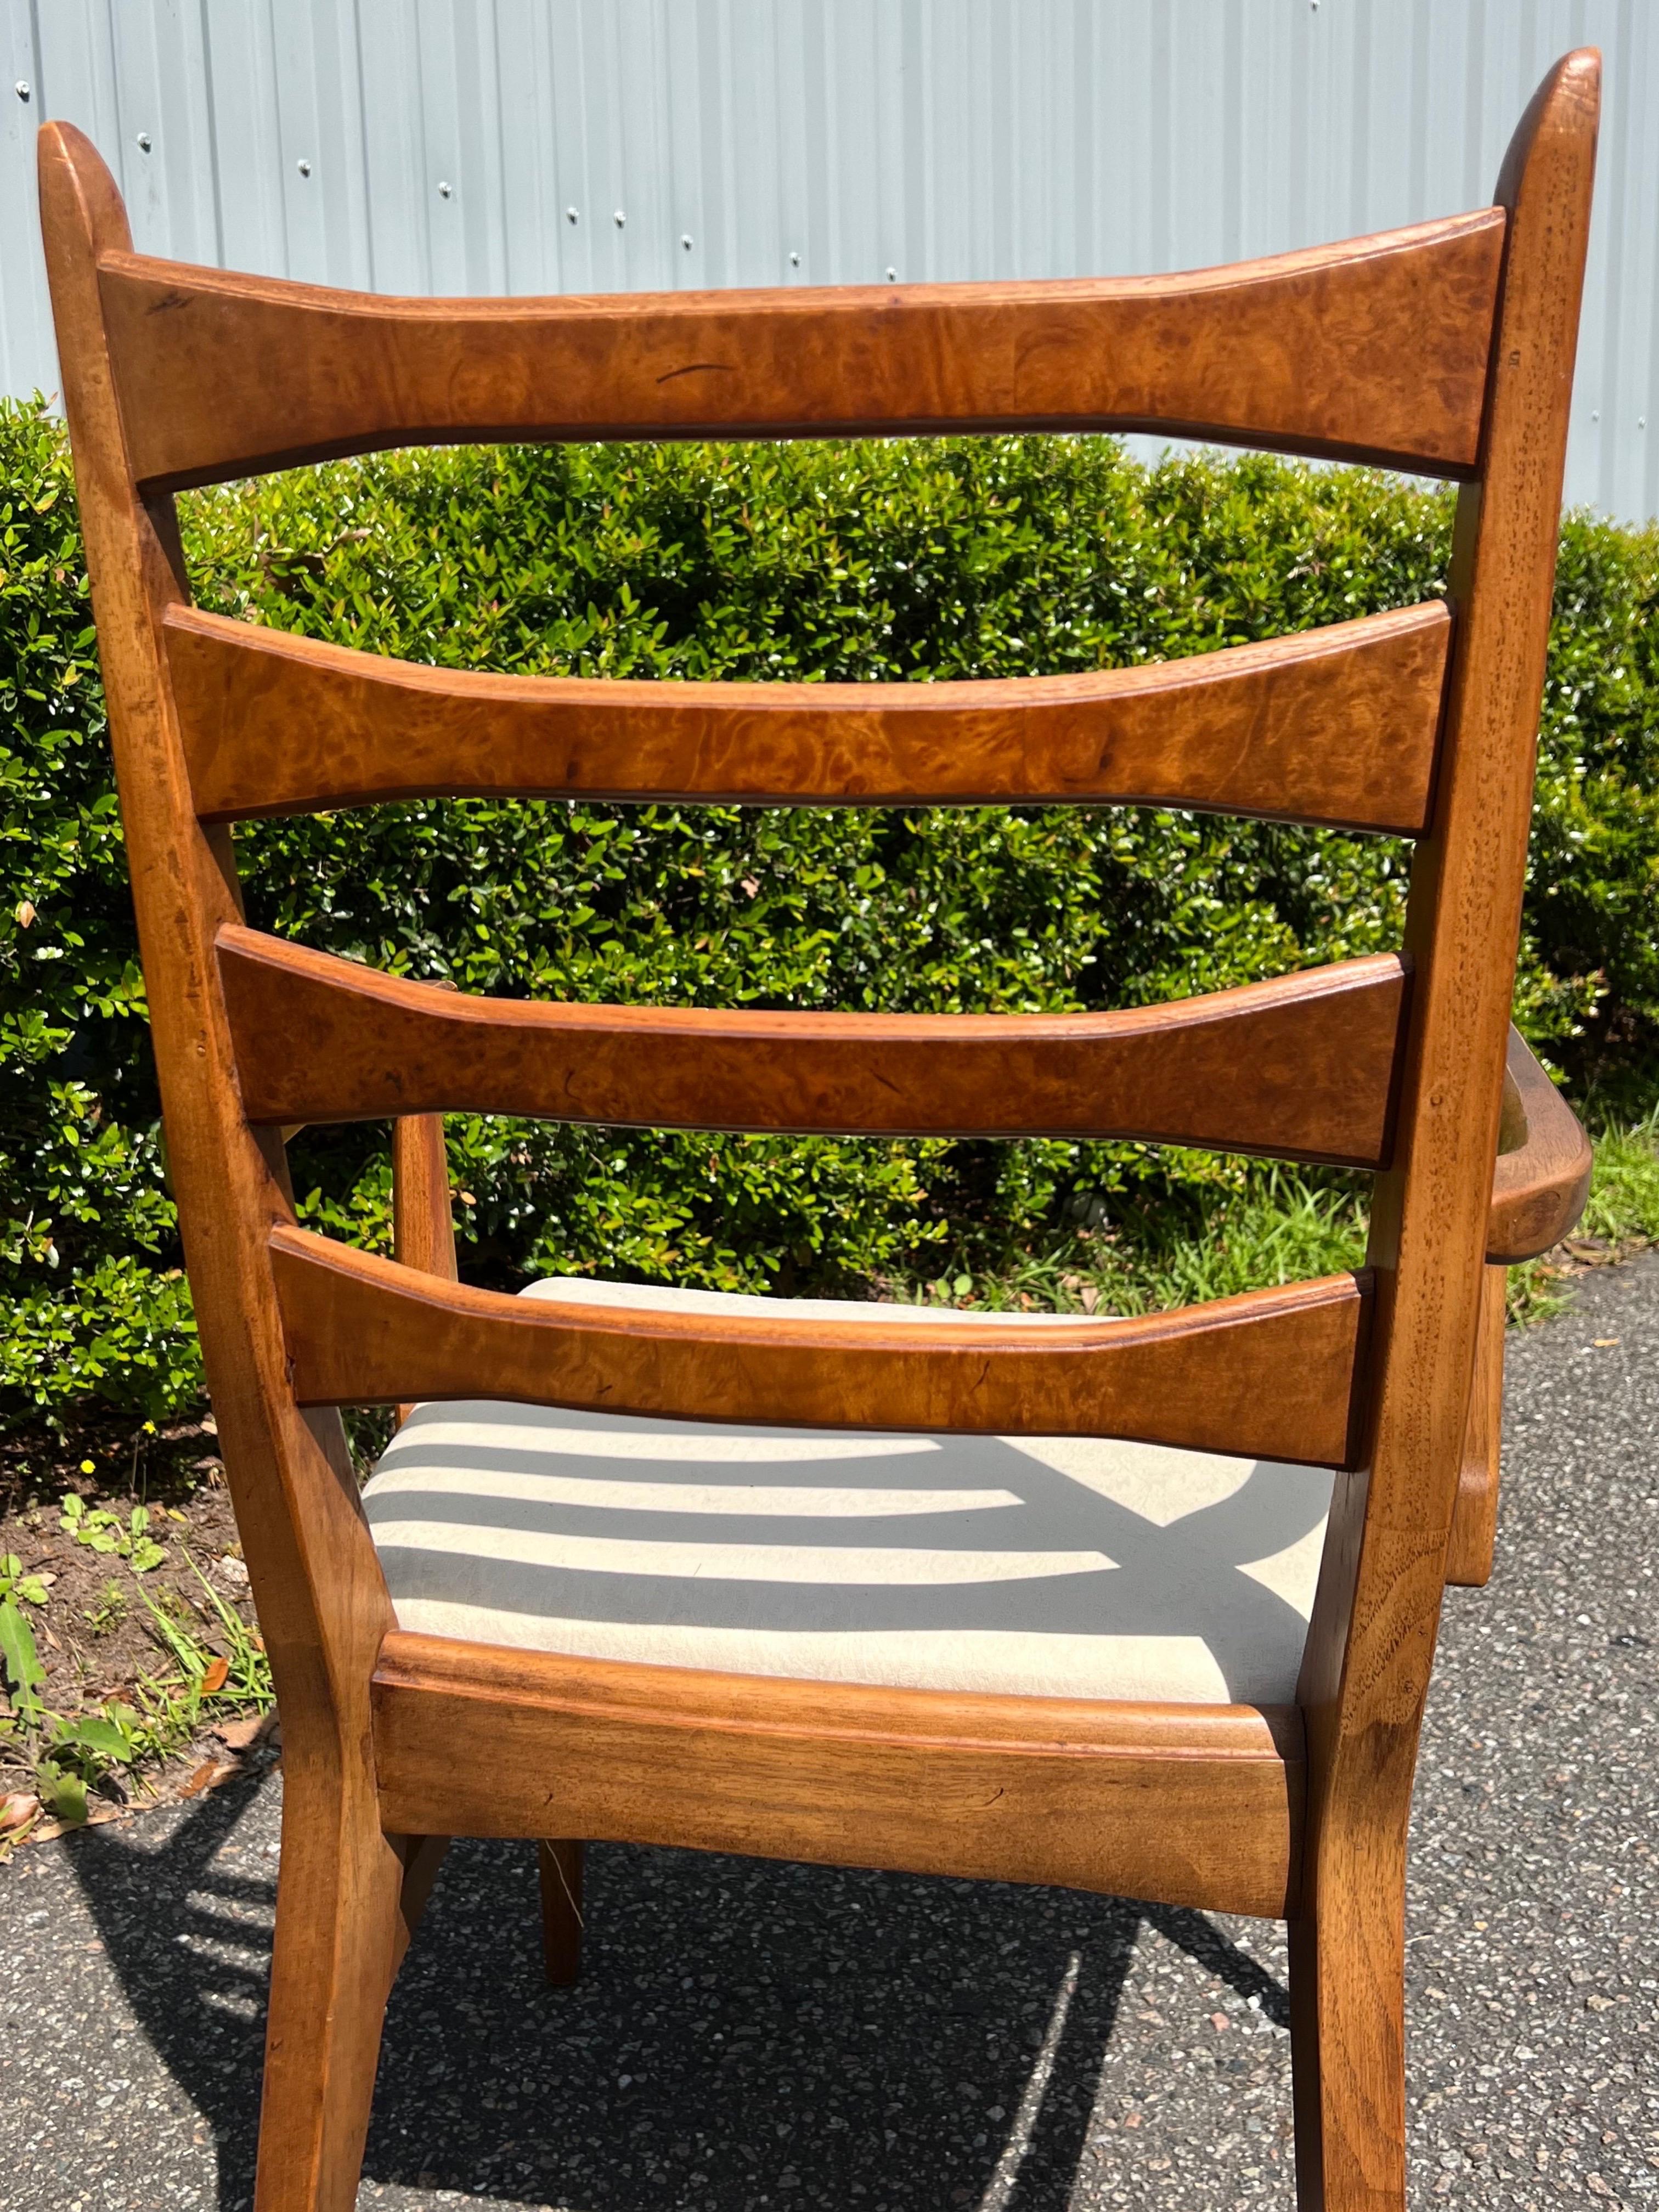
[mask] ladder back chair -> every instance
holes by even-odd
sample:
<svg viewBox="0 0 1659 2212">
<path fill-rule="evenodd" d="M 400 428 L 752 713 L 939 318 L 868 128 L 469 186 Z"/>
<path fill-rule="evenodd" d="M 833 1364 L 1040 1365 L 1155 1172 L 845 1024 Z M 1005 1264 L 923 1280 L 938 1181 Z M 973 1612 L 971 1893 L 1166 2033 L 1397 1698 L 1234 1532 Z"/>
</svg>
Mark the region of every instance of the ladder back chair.
<svg viewBox="0 0 1659 2212">
<path fill-rule="evenodd" d="M 259 2212 L 341 2212 L 354 2201 L 388 1990 L 450 1834 L 541 1841 L 550 1973 L 574 1972 L 582 1838 L 1079 1887 L 1290 1921 L 1297 2153 L 1304 2205 L 1404 2205 L 1403 1866 L 1413 1767 L 1444 1583 L 1486 1578 L 1495 1503 L 1504 1263 L 1545 1248 L 1577 1218 L 1589 1166 L 1583 1133 L 1508 1025 L 1596 129 L 1600 60 L 1587 50 L 1557 64 L 1521 121 L 1490 209 L 1340 246 L 1174 278 L 520 301 L 400 301 L 201 269 L 135 254 L 118 192 L 88 141 L 61 123 L 40 134 L 43 226 L 173 1180 L 222 1450 L 283 1717 L 285 1796 L 257 2197 Z M 1447 599 L 1176 664 L 1015 682 L 808 685 L 524 679 L 406 665 L 198 611 L 191 604 L 172 500 L 177 489 L 410 441 L 939 433 L 1146 428 L 1424 472 L 1461 485 Z M 804 805 L 1166 803 L 1414 838 L 1403 948 L 1167 1006 L 1039 1018 L 695 1012 L 482 1000 L 371 971 L 246 927 L 231 825 L 255 816 L 471 793 Z M 457 1281 L 441 1115 L 460 1110 L 751 1131 L 1124 1136 L 1361 1167 L 1376 1177 L 1364 1269 L 1139 1318 L 1003 1317 L 554 1282 L 517 1299 Z M 393 1125 L 397 1260 L 344 1248 L 298 1226 L 283 1149 L 294 1124 L 386 1117 Z M 371 1402 L 409 1415 L 362 1497 L 337 1409 Z M 1122 1573 L 1146 1532 L 1176 1545 L 1188 1520 L 1229 1557 Z M 1140 1585 L 1174 1592 L 1176 1632 L 1132 1611 Z"/>
</svg>

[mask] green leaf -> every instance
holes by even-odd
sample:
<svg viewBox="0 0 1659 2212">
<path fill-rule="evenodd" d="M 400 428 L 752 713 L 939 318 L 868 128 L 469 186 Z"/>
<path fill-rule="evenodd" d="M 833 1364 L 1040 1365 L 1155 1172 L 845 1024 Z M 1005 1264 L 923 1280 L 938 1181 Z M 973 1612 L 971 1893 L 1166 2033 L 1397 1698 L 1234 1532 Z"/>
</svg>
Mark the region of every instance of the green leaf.
<svg viewBox="0 0 1659 2212">
<path fill-rule="evenodd" d="M 37 1726 L 42 1710 L 38 1691 L 46 1680 L 32 1629 L 11 1596 L 0 1599 L 0 1659 L 3 1663 L 12 1699 L 19 1717 L 26 1727 Z"/>
<path fill-rule="evenodd" d="M 132 1544 L 131 1562 L 134 1573 L 140 1574 L 149 1572 L 164 1563 L 166 1555 L 162 1547 L 152 1540 L 141 1535 Z"/>
<path fill-rule="evenodd" d="M 70 1749 L 89 1754 L 97 1760 L 113 1765 L 130 1765 L 135 1754 L 133 1739 L 116 1720 L 105 1717 L 82 1717 L 60 1726 L 52 1737 L 53 1751 Z"/>
<path fill-rule="evenodd" d="M 43 1804 L 54 1817 L 67 1826 L 83 1826 L 88 1816 L 87 1784 L 78 1774 L 61 1769 L 53 1760 L 42 1760 L 36 1769 L 36 1788 Z"/>
</svg>

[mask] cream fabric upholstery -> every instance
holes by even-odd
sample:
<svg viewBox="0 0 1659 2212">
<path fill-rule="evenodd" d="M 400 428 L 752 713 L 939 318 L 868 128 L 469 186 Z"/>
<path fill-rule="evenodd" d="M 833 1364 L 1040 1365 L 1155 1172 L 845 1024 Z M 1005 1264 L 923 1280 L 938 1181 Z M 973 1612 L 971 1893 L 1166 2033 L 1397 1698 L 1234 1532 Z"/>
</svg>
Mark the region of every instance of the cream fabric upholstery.
<svg viewBox="0 0 1659 2212">
<path fill-rule="evenodd" d="M 1267 1703 L 1292 1698 L 1323 1540 L 1329 1473 L 1097 1439 L 897 1435 L 742 1427 L 474 1402 L 422 1405 L 394 1437 L 366 1489 L 366 1508 L 404 1628 L 569 1654 L 853 1682 L 1084 1697 Z M 717 1310 L 775 1302 L 555 1278 L 530 1286 L 527 1297 Z M 844 1318 L 870 1309 L 801 1300 L 791 1310 Z M 939 1311 L 887 1306 L 882 1321 L 939 1320 Z M 1009 1317 L 954 1314 L 961 1327 Z"/>
</svg>

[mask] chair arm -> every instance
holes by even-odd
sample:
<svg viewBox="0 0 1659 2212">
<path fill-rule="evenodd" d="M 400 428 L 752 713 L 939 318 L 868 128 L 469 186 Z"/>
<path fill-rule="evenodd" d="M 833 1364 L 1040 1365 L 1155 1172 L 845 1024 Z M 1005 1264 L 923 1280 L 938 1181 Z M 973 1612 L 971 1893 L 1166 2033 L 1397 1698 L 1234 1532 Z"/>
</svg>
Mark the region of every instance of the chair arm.
<svg viewBox="0 0 1659 2212">
<path fill-rule="evenodd" d="M 1488 1261 L 1509 1266 L 1538 1256 L 1566 1235 L 1579 1219 L 1588 1193 L 1593 1161 L 1590 1142 L 1573 1111 L 1513 1026 L 1509 1037 L 1498 1152 L 1495 1164 L 1486 1249 Z"/>
</svg>

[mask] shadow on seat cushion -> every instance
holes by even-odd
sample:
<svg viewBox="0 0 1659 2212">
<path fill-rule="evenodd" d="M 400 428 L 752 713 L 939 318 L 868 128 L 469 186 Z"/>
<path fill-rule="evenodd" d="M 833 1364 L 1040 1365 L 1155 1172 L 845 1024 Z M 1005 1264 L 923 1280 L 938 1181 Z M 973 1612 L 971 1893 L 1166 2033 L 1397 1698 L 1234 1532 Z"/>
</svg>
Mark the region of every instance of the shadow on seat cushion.
<svg viewBox="0 0 1659 2212">
<path fill-rule="evenodd" d="M 1291 1702 L 1320 1561 L 1332 1482 L 1329 1472 L 1090 1438 L 999 1437 L 766 1429 L 466 1401 L 420 1406 L 393 1439 L 366 1489 L 365 1504 L 403 1628 L 574 1655 L 889 1686 L 1174 1701 Z M 528 1296 L 718 1311 L 781 1302 L 555 1278 L 530 1286 Z M 871 1314 L 868 1306 L 799 1300 L 792 1311 L 842 1318 Z M 946 1319 L 939 1310 L 884 1306 L 882 1321 Z M 961 1326 L 1012 1316 L 953 1313 Z"/>
</svg>

